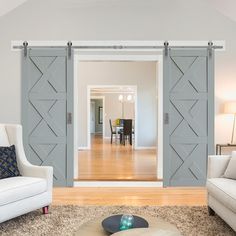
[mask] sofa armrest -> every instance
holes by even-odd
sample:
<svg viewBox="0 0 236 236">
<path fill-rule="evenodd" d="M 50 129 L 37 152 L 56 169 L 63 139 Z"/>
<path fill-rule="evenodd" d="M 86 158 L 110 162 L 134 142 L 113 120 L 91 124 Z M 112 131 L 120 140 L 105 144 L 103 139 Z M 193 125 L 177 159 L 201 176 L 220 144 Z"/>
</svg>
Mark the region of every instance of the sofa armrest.
<svg viewBox="0 0 236 236">
<path fill-rule="evenodd" d="M 217 178 L 222 177 L 228 165 L 229 161 L 231 157 L 230 155 L 210 155 L 208 158 L 208 171 L 207 178 Z"/>
<path fill-rule="evenodd" d="M 33 165 L 29 163 L 25 163 L 22 165 L 22 169 L 21 172 L 22 176 L 33 177 L 46 179 L 47 181 L 47 191 L 52 191 L 53 181 L 53 167 L 45 166 L 39 166 Z"/>
<path fill-rule="evenodd" d="M 11 125 L 7 124 L 9 125 L 5 125 L 7 132 L 10 144 L 12 145 L 14 144 L 16 149 L 17 163 L 20 172 L 22 176 L 33 177 L 43 178 L 47 180 L 48 191 L 52 191 L 53 177 L 53 169 L 52 167 L 44 166 L 39 166 L 33 165 L 27 160 L 24 149 L 23 145 L 22 134 L 22 127 L 19 125 Z"/>
</svg>

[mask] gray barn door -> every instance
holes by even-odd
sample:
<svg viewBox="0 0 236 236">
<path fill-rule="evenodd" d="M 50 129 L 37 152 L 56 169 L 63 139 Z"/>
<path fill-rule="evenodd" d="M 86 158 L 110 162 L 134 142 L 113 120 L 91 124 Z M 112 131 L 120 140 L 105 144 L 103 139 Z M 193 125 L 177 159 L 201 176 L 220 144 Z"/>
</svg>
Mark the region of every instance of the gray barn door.
<svg viewBox="0 0 236 236">
<path fill-rule="evenodd" d="M 164 105 L 163 109 L 164 115 L 164 148 L 163 152 L 164 156 L 164 186 L 200 186 L 204 185 L 206 180 L 207 162 L 208 154 L 213 154 L 214 150 L 214 64 L 214 57 L 213 53 L 209 53 L 207 49 L 169 49 L 164 55 L 164 79 L 163 83 L 164 89 Z"/>
<path fill-rule="evenodd" d="M 74 159 L 73 146 L 73 124 L 71 120 L 73 112 L 73 57 L 68 58 L 66 49 L 52 49 L 28 48 L 26 57 L 22 52 L 22 118 L 24 145 L 28 160 L 33 164 L 38 165 L 53 166 L 54 178 L 54 186 L 72 186 L 73 182 L 73 163 Z"/>
</svg>

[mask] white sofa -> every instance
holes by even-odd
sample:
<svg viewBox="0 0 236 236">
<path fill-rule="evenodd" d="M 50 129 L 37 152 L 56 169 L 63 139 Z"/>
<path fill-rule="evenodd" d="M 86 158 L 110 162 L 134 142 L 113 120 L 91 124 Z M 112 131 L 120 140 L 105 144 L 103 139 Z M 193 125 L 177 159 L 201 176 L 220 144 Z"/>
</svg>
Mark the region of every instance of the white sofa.
<svg viewBox="0 0 236 236">
<path fill-rule="evenodd" d="M 0 223 L 10 219 L 21 215 L 40 208 L 43 208 L 43 212 L 44 214 L 48 213 L 48 207 L 52 201 L 52 191 L 53 175 L 53 171 L 52 167 L 48 167 L 36 166 L 32 165 L 27 161 L 24 150 L 23 146 L 22 137 L 22 127 L 19 125 L 0 125 L 0 146 L 6 146 L 7 142 L 10 146 L 14 144 L 16 149 L 17 163 L 21 176 L 17 177 L 8 178 L 0 179 Z"/>
<path fill-rule="evenodd" d="M 208 165 L 208 177 L 206 187 L 207 185 L 208 199 L 208 203 L 209 215 L 213 215 L 216 213 L 236 231 L 236 180 L 224 178 L 222 177 L 228 165 L 229 161 L 231 157 L 230 155 L 216 155 L 214 156 L 209 156 Z"/>
</svg>

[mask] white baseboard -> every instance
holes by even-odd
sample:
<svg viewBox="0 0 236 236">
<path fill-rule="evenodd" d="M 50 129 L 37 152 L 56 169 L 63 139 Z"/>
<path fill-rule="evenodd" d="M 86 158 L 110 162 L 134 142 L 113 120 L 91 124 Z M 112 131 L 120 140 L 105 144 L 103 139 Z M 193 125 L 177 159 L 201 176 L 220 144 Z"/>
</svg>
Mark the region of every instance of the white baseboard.
<svg viewBox="0 0 236 236">
<path fill-rule="evenodd" d="M 74 181 L 74 187 L 163 187 L 163 182 L 161 181 Z"/>
<path fill-rule="evenodd" d="M 140 150 L 148 149 L 153 150 L 158 148 L 155 146 L 138 146 L 136 147 L 135 148 L 135 149 Z"/>
<path fill-rule="evenodd" d="M 91 148 L 87 146 L 81 146 L 77 148 L 79 149 L 77 150 L 89 150 Z"/>
<path fill-rule="evenodd" d="M 138 146 L 133 149 L 138 150 L 146 150 L 144 149 L 149 150 L 153 150 L 158 149 L 154 146 Z M 87 146 L 82 146 L 78 147 L 78 150 L 90 150 L 91 148 Z M 104 139 L 110 139 L 110 137 L 104 137 Z"/>
</svg>

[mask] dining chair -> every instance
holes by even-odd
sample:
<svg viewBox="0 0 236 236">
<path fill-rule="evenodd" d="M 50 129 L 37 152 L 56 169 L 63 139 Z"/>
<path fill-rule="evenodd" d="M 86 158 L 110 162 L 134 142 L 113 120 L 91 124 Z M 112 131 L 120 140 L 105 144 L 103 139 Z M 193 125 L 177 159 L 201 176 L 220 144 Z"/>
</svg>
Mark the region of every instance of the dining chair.
<svg viewBox="0 0 236 236">
<path fill-rule="evenodd" d="M 120 140 L 123 144 L 124 146 L 125 144 L 126 139 L 127 137 L 129 138 L 129 142 L 131 146 L 132 144 L 132 132 L 133 134 L 132 127 L 132 119 L 124 119 L 123 122 L 123 129 L 120 134 Z"/>
<path fill-rule="evenodd" d="M 111 141 L 110 141 L 112 145 L 113 139 L 113 135 L 116 135 L 116 131 L 113 130 L 113 128 L 112 123 L 110 118 L 109 121 L 111 133 Z"/>
</svg>

